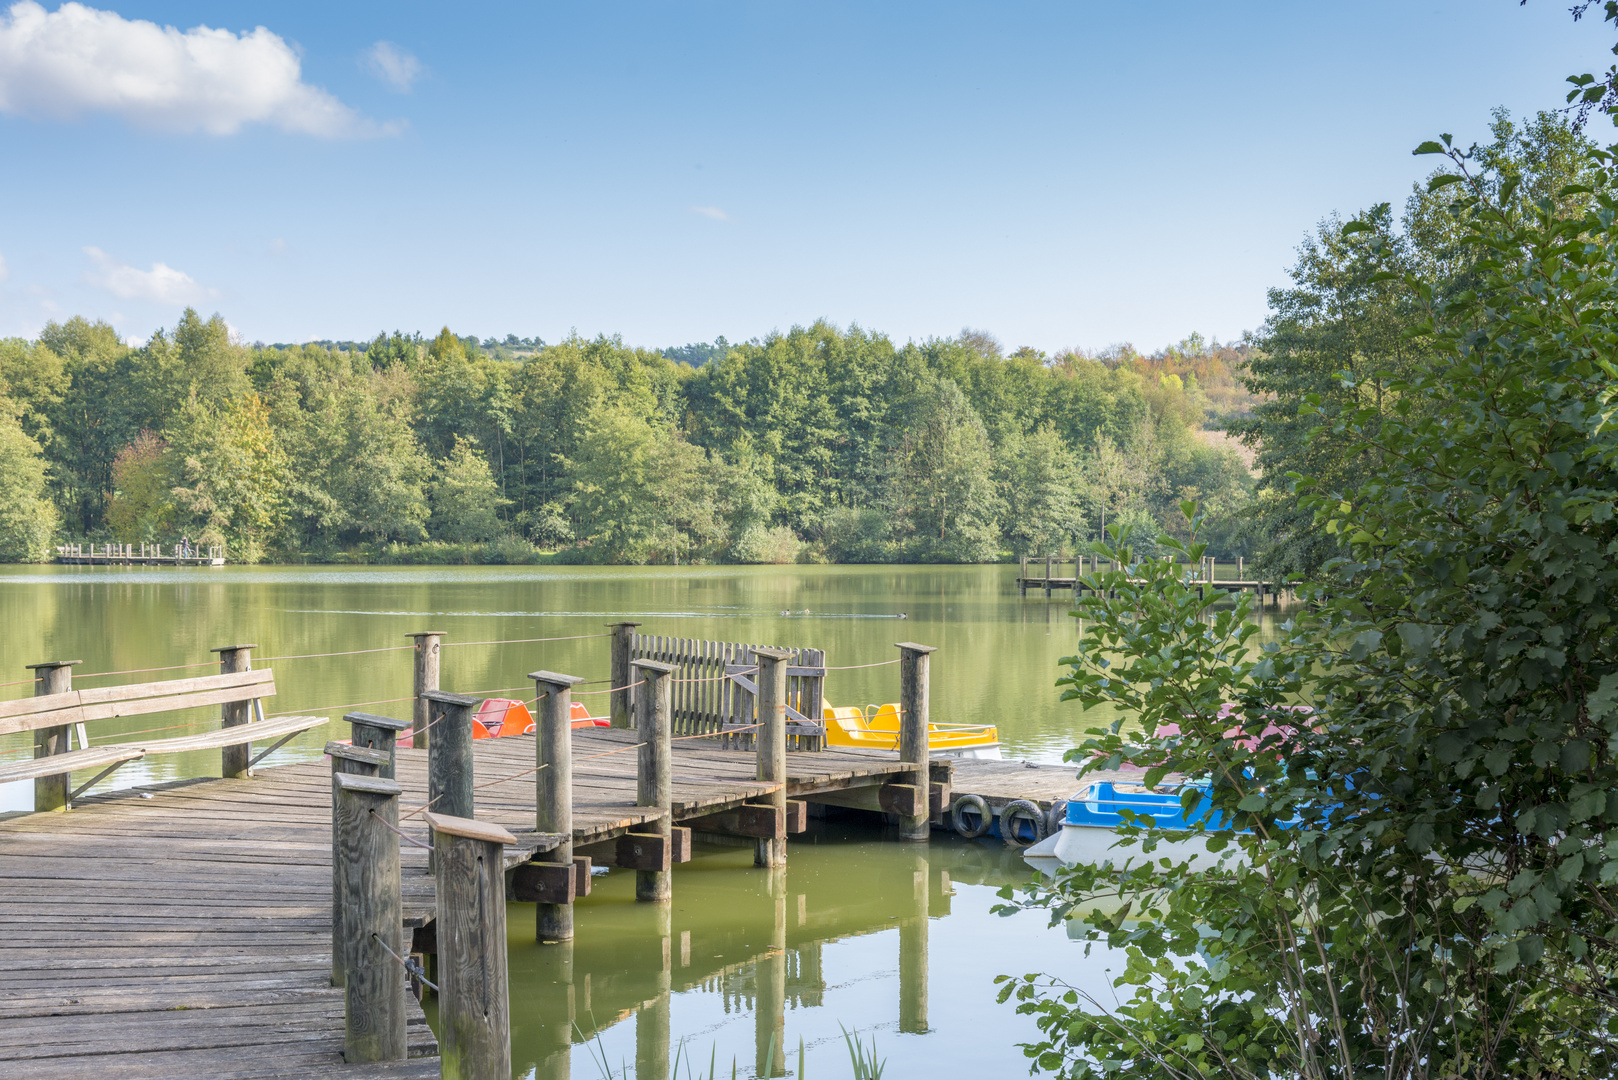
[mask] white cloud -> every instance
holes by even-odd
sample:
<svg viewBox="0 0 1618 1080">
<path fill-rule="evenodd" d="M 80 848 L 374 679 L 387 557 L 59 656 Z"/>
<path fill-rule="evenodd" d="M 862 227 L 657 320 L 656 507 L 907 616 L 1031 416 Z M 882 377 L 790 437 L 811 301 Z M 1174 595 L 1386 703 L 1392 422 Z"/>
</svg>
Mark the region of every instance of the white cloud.
<svg viewBox="0 0 1618 1080">
<path fill-rule="evenodd" d="M 363 54 L 366 69 L 398 93 L 409 93 L 413 83 L 423 73 L 424 68 L 415 56 L 392 42 L 383 40 L 376 43 Z"/>
<path fill-rule="evenodd" d="M 124 263 L 98 248 L 91 246 L 83 249 L 95 266 L 83 276 L 88 284 L 104 288 L 120 299 L 139 299 L 173 306 L 201 303 L 215 295 L 215 291 L 197 282 L 189 275 L 159 262 L 153 264 L 150 270 L 144 271 Z"/>
<path fill-rule="evenodd" d="M 9 268 L 3 256 L 4 255 L 0 255 L 0 282 L 3 282 L 9 278 Z"/>
<path fill-rule="evenodd" d="M 719 208 L 710 206 L 693 206 L 689 209 L 694 213 L 718 221 L 727 221 L 731 219 L 726 212 Z"/>
<path fill-rule="evenodd" d="M 33 0 L 20 0 L 0 17 L 0 113 L 68 120 L 88 112 L 111 113 L 148 128 L 229 136 L 248 123 L 264 123 L 290 132 L 335 137 L 385 133 L 392 128 L 376 126 L 323 89 L 302 82 L 300 57 L 284 39 L 262 26 L 241 34 L 200 25 L 186 31 L 67 2 L 52 13 Z"/>
</svg>

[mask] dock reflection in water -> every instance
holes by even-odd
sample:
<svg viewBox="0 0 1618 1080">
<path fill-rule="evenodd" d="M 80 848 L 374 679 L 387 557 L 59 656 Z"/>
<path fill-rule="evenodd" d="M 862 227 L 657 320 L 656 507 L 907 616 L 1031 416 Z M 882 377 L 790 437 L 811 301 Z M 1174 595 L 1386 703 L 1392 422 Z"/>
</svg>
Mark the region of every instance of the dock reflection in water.
<svg viewBox="0 0 1618 1080">
<path fill-rule="evenodd" d="M 710 1059 L 750 1077 L 795 1075 L 799 1038 L 805 1042 L 808 1078 L 824 1080 L 849 1076 L 848 1054 L 838 1025 L 876 1039 L 887 1077 L 1026 1075 L 1027 1062 L 1017 1044 L 1037 1036 L 1031 1019 L 995 1002 L 994 975 L 1049 970 L 1109 1001 L 1107 968 L 1123 968 L 1102 950 L 1089 955 L 1036 912 L 1003 918 L 990 913 L 999 885 L 1028 879 L 1027 863 L 997 842 L 965 842 L 938 833 L 930 845 L 905 845 L 862 825 L 815 821 L 810 832 L 795 840 L 784 871 L 755 870 L 751 848 L 700 844 L 692 861 L 676 869 L 675 901 L 662 906 L 634 902 L 632 873 L 619 870 L 597 878 L 591 896 L 577 904 L 575 942 L 536 945 L 531 912 L 514 910 L 509 917 L 514 1075 L 545 1080 L 632 1076 L 640 1080 L 670 1079 L 677 1055 L 705 1074 Z"/>
</svg>

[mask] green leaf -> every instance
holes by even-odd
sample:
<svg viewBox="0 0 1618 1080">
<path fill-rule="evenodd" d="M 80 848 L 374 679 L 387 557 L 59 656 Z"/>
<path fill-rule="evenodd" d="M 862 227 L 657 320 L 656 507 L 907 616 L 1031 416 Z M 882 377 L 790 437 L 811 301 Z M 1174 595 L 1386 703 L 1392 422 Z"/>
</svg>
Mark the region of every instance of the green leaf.
<svg viewBox="0 0 1618 1080">
<path fill-rule="evenodd" d="M 1254 793 L 1246 796 L 1238 803 L 1238 810 L 1245 812 L 1258 812 L 1263 810 L 1267 803 L 1267 797 L 1262 793 Z"/>
<path fill-rule="evenodd" d="M 1428 140 L 1423 142 L 1413 151 L 1413 155 L 1438 154 L 1442 154 L 1446 152 L 1445 146 L 1437 142 Z"/>
<path fill-rule="evenodd" d="M 1367 222 L 1360 220 L 1355 220 L 1347 223 L 1342 227 L 1340 235 L 1346 237 L 1357 233 L 1374 231 L 1374 226 Z"/>
<path fill-rule="evenodd" d="M 1452 184 L 1464 182 L 1465 177 L 1458 174 L 1446 173 L 1432 177 L 1428 184 L 1428 192 L 1432 193 Z"/>
</svg>

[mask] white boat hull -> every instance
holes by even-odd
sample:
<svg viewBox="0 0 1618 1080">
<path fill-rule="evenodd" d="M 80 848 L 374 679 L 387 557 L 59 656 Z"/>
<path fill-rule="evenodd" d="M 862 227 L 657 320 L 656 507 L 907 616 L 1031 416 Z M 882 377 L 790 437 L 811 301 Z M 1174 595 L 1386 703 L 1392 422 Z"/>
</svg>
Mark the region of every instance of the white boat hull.
<svg viewBox="0 0 1618 1080">
<path fill-rule="evenodd" d="M 1205 839 L 1196 838 L 1178 841 L 1159 842 L 1151 853 L 1144 852 L 1138 842 L 1121 847 L 1119 834 L 1109 828 L 1064 824 L 1059 831 L 1023 851 L 1023 858 L 1043 873 L 1053 876 L 1058 869 L 1084 863 L 1119 867 L 1167 858 L 1176 863 L 1189 862 L 1193 869 L 1206 869 L 1219 865 L 1222 859 L 1241 859 L 1241 854 L 1229 848 L 1219 852 L 1208 852 Z"/>
</svg>

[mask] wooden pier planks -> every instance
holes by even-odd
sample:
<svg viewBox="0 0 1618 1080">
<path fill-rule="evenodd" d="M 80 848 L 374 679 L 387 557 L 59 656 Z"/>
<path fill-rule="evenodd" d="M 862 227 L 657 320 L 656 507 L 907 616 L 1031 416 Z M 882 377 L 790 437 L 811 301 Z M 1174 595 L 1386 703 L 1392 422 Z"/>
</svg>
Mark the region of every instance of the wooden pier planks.
<svg viewBox="0 0 1618 1080">
<path fill-rule="evenodd" d="M 87 797 L 72 812 L 23 815 L 0 822 L 0 1054 L 7 1080 L 203 1077 L 236 1080 L 305 1077 L 437 1077 L 437 1058 L 424 1056 L 389 1065 L 348 1066 L 342 1062 L 343 992 L 330 986 L 330 770 L 324 761 L 266 769 L 253 779 L 198 780 Z M 582 843 L 612 838 L 656 814 L 635 806 L 636 731 L 581 728 L 574 739 L 575 838 Z M 533 737 L 479 740 L 474 747 L 477 817 L 511 828 L 525 844 L 507 857 L 520 860 L 544 840 L 534 835 Z M 756 780 L 754 754 L 721 749 L 716 738 L 673 743 L 675 818 L 723 809 L 777 789 Z M 788 754 L 788 791 L 828 790 L 907 772 L 893 756 L 861 750 Z M 423 816 L 409 814 L 426 800 L 427 752 L 398 750 L 404 832 L 425 839 Z M 419 926 L 433 915 L 432 887 L 420 847 L 402 846 L 405 922 Z M 436 1054 L 436 1043 L 418 1006 L 411 1005 L 410 1040 L 413 1055 Z"/>
</svg>

